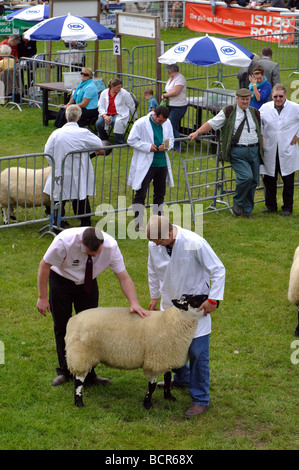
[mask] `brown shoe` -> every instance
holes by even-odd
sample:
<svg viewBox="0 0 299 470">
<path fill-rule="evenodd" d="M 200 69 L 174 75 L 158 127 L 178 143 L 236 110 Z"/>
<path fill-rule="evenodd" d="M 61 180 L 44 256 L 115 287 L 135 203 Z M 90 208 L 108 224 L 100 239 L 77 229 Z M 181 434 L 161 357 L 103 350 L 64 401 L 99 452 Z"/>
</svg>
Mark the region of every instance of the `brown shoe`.
<svg viewBox="0 0 299 470">
<path fill-rule="evenodd" d="M 53 386 L 57 386 L 62 385 L 65 383 L 67 383 L 70 379 L 71 378 L 64 376 L 66 375 L 58 375 L 53 381 L 51 385 Z"/>
<path fill-rule="evenodd" d="M 188 409 L 184 415 L 184 418 L 189 419 L 193 417 L 193 416 L 197 416 L 202 414 L 206 412 L 209 408 L 209 405 L 202 405 L 192 404 L 192 406 Z"/>
</svg>

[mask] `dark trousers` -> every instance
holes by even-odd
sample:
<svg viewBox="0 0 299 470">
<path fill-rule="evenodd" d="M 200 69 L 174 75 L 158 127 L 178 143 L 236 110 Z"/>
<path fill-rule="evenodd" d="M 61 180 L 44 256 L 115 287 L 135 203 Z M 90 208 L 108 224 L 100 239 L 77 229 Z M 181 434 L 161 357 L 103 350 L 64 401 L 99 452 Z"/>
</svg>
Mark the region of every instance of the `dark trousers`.
<svg viewBox="0 0 299 470">
<path fill-rule="evenodd" d="M 143 181 L 140 189 L 136 191 L 135 196 L 133 200 L 133 207 L 134 215 L 135 219 L 138 219 L 138 222 L 141 226 L 144 212 L 144 208 L 145 200 L 148 188 L 151 181 L 153 180 L 153 186 L 154 190 L 153 199 L 154 209 L 154 213 L 161 215 L 162 213 L 162 208 L 156 209 L 163 204 L 166 190 L 166 180 L 168 172 L 167 167 L 150 167 Z"/>
<path fill-rule="evenodd" d="M 277 149 L 276 160 L 275 174 L 273 177 L 268 175 L 264 175 L 263 179 L 265 187 L 265 202 L 268 209 L 275 211 L 277 211 L 277 184 L 278 172 L 281 176 L 283 181 L 283 191 L 282 195 L 283 199 L 283 203 L 282 210 L 288 211 L 292 212 L 293 206 L 294 184 L 294 173 L 284 176 L 281 175 L 281 172 L 279 160 L 278 150 Z"/>
<path fill-rule="evenodd" d="M 93 122 L 97 119 L 98 115 L 98 110 L 96 109 L 90 109 L 82 108 L 82 114 L 78 122 L 79 127 L 83 127 Z M 65 108 L 61 107 L 58 113 L 54 122 L 55 127 L 60 128 L 68 121 L 66 121 L 65 112 Z"/>
<path fill-rule="evenodd" d="M 82 200 L 78 200 L 76 199 L 72 200 L 72 205 L 74 213 L 74 215 L 77 215 L 90 214 L 91 210 L 91 209 L 88 197 L 85 198 L 87 199 Z M 88 215 L 87 216 L 80 218 L 81 222 L 81 226 L 91 226 L 91 217 L 92 216 Z M 62 201 L 61 213 L 61 217 L 65 217 L 65 207 L 66 201 Z M 58 209 L 54 209 L 54 225 L 56 225 L 57 227 Z M 60 227 L 64 228 L 65 226 L 65 221 L 60 222 Z M 54 204 L 55 204 L 59 201 L 55 201 Z"/>
<path fill-rule="evenodd" d="M 86 309 L 97 307 L 99 294 L 96 278 L 93 282 L 93 289 L 91 293 L 87 294 L 84 289 L 84 285 L 77 285 L 72 281 L 65 278 L 50 270 L 49 283 L 49 299 L 54 325 L 54 330 L 59 367 L 57 369 L 57 374 L 60 375 L 70 376 L 70 372 L 68 371 L 65 356 L 65 342 L 66 326 L 68 321 L 72 315 L 72 307 L 74 307 L 76 314 Z"/>
</svg>

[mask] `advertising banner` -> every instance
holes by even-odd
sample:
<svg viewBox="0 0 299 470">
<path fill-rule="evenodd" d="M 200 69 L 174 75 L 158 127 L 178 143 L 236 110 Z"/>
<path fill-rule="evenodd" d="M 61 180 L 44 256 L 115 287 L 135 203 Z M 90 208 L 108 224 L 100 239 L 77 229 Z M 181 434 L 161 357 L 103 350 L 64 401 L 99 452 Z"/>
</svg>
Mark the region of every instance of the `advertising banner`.
<svg viewBox="0 0 299 470">
<path fill-rule="evenodd" d="M 294 33 L 294 19 L 286 18 L 280 16 L 279 12 L 267 11 L 263 11 L 255 9 L 239 8 L 227 8 L 224 6 L 216 6 L 215 16 L 212 13 L 210 2 L 205 4 L 201 3 L 190 3 L 186 3 L 185 18 L 185 26 L 191 30 L 194 31 L 238 37 L 245 36 L 258 36 L 267 34 L 277 34 L 281 33 L 285 34 L 282 42 L 293 42 L 293 35 L 289 36 L 287 33 Z M 279 40 L 273 36 L 273 42 Z"/>
</svg>

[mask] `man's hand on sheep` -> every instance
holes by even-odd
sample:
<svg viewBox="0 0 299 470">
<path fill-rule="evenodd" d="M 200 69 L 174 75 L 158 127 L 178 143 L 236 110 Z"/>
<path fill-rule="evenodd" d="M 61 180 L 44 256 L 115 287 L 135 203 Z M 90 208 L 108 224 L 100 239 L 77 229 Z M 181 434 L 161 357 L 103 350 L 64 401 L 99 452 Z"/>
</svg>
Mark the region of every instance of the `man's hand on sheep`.
<svg viewBox="0 0 299 470">
<path fill-rule="evenodd" d="M 130 307 L 130 312 L 131 314 L 136 313 L 143 318 L 152 315 L 148 311 L 143 309 L 139 304 L 137 301 L 135 304 L 131 304 Z"/>
<path fill-rule="evenodd" d="M 202 305 L 196 310 L 199 311 L 203 309 L 204 309 L 204 316 L 206 316 L 211 313 L 217 308 L 217 304 L 215 305 L 211 304 L 207 299 L 206 301 L 202 303 Z"/>
<path fill-rule="evenodd" d="M 115 274 L 118 279 L 124 294 L 130 303 L 130 313 L 136 313 L 142 317 L 146 317 L 151 315 L 149 311 L 144 310 L 139 304 L 136 293 L 135 287 L 131 278 L 126 270 Z"/>
</svg>

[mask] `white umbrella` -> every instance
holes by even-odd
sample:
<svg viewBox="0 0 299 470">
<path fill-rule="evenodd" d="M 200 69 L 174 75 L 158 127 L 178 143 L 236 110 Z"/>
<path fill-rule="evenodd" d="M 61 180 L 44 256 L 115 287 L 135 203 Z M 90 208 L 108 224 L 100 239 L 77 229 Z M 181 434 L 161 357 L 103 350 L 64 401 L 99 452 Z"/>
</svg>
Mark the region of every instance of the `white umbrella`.
<svg viewBox="0 0 299 470">
<path fill-rule="evenodd" d="M 5 19 L 12 20 L 16 20 L 14 19 L 21 20 L 31 22 L 39 22 L 45 19 L 49 18 L 49 5 L 42 4 L 44 5 L 41 5 L 33 6 L 21 9 L 6 16 Z"/>
<path fill-rule="evenodd" d="M 226 39 L 207 36 L 193 38 L 182 41 L 171 48 L 158 58 L 158 62 L 165 64 L 173 64 L 179 62 L 189 63 L 194 65 L 207 67 L 220 63 L 226 65 L 237 66 L 242 67 L 250 64 L 254 54 L 238 44 L 232 41 Z M 208 86 L 208 68 L 207 69 L 207 88 Z"/>
<path fill-rule="evenodd" d="M 25 39 L 38 40 L 58 41 L 62 40 L 66 42 L 78 41 L 82 40 L 86 41 L 90 41 L 112 39 L 115 35 L 113 32 L 99 23 L 91 19 L 82 17 L 75 16 L 68 14 L 69 15 L 50 18 L 45 20 L 33 26 L 24 33 Z M 70 70 L 71 68 L 71 59 L 70 62 Z M 70 55 L 71 53 L 71 47 L 70 49 Z"/>
</svg>

